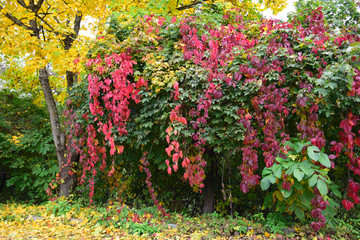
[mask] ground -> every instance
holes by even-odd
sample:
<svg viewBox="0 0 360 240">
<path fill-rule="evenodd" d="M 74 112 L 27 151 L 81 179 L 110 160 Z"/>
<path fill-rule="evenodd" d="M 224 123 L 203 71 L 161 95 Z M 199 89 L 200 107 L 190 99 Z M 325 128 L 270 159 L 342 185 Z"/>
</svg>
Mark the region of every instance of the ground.
<svg viewBox="0 0 360 240">
<path fill-rule="evenodd" d="M 269 228 L 265 226 L 241 217 L 225 218 L 215 214 L 193 217 L 189 217 L 174 213 L 167 217 L 162 217 L 155 207 L 134 210 L 126 206 L 110 205 L 101 208 L 89 207 L 83 207 L 77 204 L 72 204 L 61 201 L 55 203 L 51 202 L 38 206 L 27 204 L 12 203 L 8 204 L 0 204 L 0 239 L 356 239 L 340 231 L 332 234 L 316 233 L 312 232 L 308 226 L 293 226 L 277 231 L 276 227 Z"/>
</svg>

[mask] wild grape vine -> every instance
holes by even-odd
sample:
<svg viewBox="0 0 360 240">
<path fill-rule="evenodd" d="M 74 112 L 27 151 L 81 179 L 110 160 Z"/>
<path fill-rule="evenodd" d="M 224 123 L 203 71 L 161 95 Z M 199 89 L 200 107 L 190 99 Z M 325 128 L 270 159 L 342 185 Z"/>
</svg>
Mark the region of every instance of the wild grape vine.
<svg viewBox="0 0 360 240">
<path fill-rule="evenodd" d="M 165 151 L 167 158 L 165 162 L 168 175 L 178 171 L 180 166 L 184 169 L 183 178 L 192 186 L 203 189 L 206 170 L 208 163 L 204 156 L 210 142 L 207 138 L 208 130 L 212 125 L 211 115 L 214 111 L 214 104 L 225 102 L 236 110 L 232 110 L 243 130 L 243 137 L 235 150 L 241 153 L 239 158 L 238 167 L 241 177 L 240 188 L 242 192 L 246 193 L 259 184 L 261 178 L 258 172 L 260 160 L 268 168 L 278 164 L 276 157 L 284 155 L 284 143 L 292 137 L 309 142 L 320 149 L 329 150 L 335 153 L 330 155 L 331 167 L 335 169 L 335 159 L 343 154 L 349 159 L 347 166 L 354 175 L 360 175 L 360 158 L 356 149 L 360 144 L 359 116 L 350 109 L 338 109 L 342 118 L 337 128 L 339 139 L 327 139 L 328 133 L 321 127 L 325 112 L 326 95 L 319 90 L 330 91 L 331 87 L 319 85 L 329 66 L 336 63 L 337 59 L 330 57 L 328 51 L 334 51 L 350 63 L 359 61 L 357 56 L 346 57 L 346 47 L 351 44 L 360 42 L 359 35 L 345 32 L 336 37 L 326 25 L 321 10 L 317 9 L 302 22 L 296 21 L 285 23 L 276 20 L 263 20 L 254 27 L 239 16 L 224 15 L 220 25 L 210 21 L 204 22 L 197 16 L 184 17 L 179 23 L 173 18 L 169 27 L 163 18 L 157 19 L 153 16 L 146 16 L 145 20 L 149 27 L 147 33 L 160 34 L 171 26 L 177 30 L 178 43 L 183 59 L 181 63 L 201 69 L 205 76 L 200 89 L 193 89 L 187 85 L 185 74 L 173 81 L 170 88 L 163 92 L 172 104 L 170 111 L 166 112 Z M 162 46 L 155 46 L 141 42 L 145 47 L 103 57 L 89 59 L 87 66 L 91 73 L 88 75 L 89 111 L 81 116 L 86 122 L 86 128 L 75 122 L 77 115 L 71 108 L 67 111 L 69 131 L 68 143 L 78 151 L 83 172 L 79 182 L 84 183 L 86 176 L 90 173 L 89 185 L 91 199 L 94 193 L 94 178 L 98 168 L 103 171 L 107 169 L 109 176 L 114 172 L 114 155 L 124 152 L 124 146 L 119 143 L 122 136 L 127 134 L 127 124 L 131 119 L 130 102 L 139 103 L 141 98 L 146 94 L 139 91 L 146 88 L 149 92 L 147 81 L 140 77 L 135 81 L 133 76 L 135 63 L 133 56 L 142 60 L 149 57 L 147 53 L 155 49 L 165 56 L 172 55 Z M 326 220 L 323 212 L 329 204 L 315 186 L 312 190 L 313 195 L 311 216 L 316 219 L 311 225 L 316 231 L 325 226 Z M 360 96 L 360 70 L 355 66 L 351 65 L 353 72 L 351 85 L 344 88 L 339 85 L 339 91 L 351 100 Z M 359 185 L 352 177 L 348 182 L 347 199 L 343 199 L 343 206 L 348 210 L 360 202 L 359 193 Z M 149 161 L 144 157 L 141 161 L 143 170 L 147 173 L 146 183 L 152 199 L 158 205 L 150 179 Z M 228 103 L 230 91 L 242 91 L 244 97 Z M 293 181 L 285 176 L 282 189 L 289 191 L 293 185 Z M 327 167 L 312 159 L 312 163 L 321 169 L 328 171 Z M 179 129 L 185 129 L 191 134 L 186 136 Z M 161 42 L 163 36 L 158 35 L 157 41 Z"/>
</svg>

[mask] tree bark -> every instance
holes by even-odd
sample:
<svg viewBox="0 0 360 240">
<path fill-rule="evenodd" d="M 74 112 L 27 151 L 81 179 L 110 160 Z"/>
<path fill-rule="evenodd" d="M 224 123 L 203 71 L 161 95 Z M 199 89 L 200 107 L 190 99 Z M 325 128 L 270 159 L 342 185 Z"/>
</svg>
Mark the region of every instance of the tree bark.
<svg viewBox="0 0 360 240">
<path fill-rule="evenodd" d="M 49 83 L 49 76 L 48 72 L 46 68 L 40 68 L 39 71 L 39 79 L 43 91 L 49 114 L 51 126 L 52 133 L 57 155 L 58 163 L 60 170 L 61 183 L 60 184 L 60 196 L 69 197 L 70 191 L 70 187 L 73 181 L 72 177 L 69 173 L 71 166 L 65 156 L 66 148 L 66 144 L 65 135 L 61 128 L 59 116 L 56 105 L 53 95 L 52 90 Z"/>
<path fill-rule="evenodd" d="M 204 199 L 203 213 L 210 213 L 214 212 L 215 202 L 215 194 L 214 196 L 215 182 L 214 180 L 215 176 L 215 161 L 213 161 L 210 166 L 210 168 L 209 172 L 206 176 L 204 183 L 203 195 Z M 211 159 L 214 160 L 216 159 Z"/>
<path fill-rule="evenodd" d="M 75 73 L 71 71 L 66 71 L 66 75 L 67 85 L 68 90 L 70 90 L 73 86 L 76 81 L 77 81 L 77 77 Z"/>
</svg>

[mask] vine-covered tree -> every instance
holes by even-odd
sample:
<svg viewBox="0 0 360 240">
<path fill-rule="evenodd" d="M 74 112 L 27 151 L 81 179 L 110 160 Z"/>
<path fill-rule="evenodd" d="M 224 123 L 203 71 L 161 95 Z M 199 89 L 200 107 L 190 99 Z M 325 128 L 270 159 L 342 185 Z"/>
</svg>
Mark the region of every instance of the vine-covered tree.
<svg viewBox="0 0 360 240">
<path fill-rule="evenodd" d="M 214 205 L 215 181 L 221 186 L 221 192 L 231 208 L 233 201 L 231 189 L 226 189 L 222 180 L 215 179 L 220 165 L 230 169 L 228 177 L 236 180 L 242 193 L 247 193 L 260 184 L 265 191 L 275 184 L 265 199 L 264 207 L 275 207 L 304 220 L 306 216 L 314 219 L 312 226 L 316 231 L 325 226 L 326 219 L 334 213 L 337 203 L 330 198 L 330 192 L 338 198 L 348 210 L 360 203 L 358 178 L 360 166 L 358 147 L 360 143 L 359 128 L 360 102 L 359 34 L 357 29 L 347 29 L 339 34 L 327 25 L 320 9 L 313 10 L 309 16 L 300 16 L 291 23 L 285 23 L 275 20 L 247 21 L 239 15 L 206 8 L 191 15 L 167 20 L 158 16 L 146 16 L 131 26 L 133 31 L 119 43 L 114 39 L 99 42 L 87 64 L 89 76 L 81 86 L 87 88 L 89 98 L 84 102 L 77 98 L 71 98 L 68 102 L 69 137 L 80 146 L 82 171 L 79 175 L 82 181 L 90 180 L 90 198 L 95 194 L 95 178 L 99 171 L 104 171 L 110 178 L 115 170 L 117 153 L 125 158 L 128 151 L 134 154 L 127 161 L 133 162 L 137 151 L 143 170 L 154 164 L 171 175 L 180 172 L 182 179 L 190 184 L 195 191 L 203 191 L 205 200 L 204 212 L 213 211 Z M 351 177 L 343 175 L 337 182 L 333 182 L 331 172 L 333 168 L 347 170 Z M 148 176 L 146 183 L 156 204 L 153 185 Z M 336 183 L 341 184 L 344 196 L 337 190 Z M 232 175 L 234 168 L 238 174 Z"/>
</svg>

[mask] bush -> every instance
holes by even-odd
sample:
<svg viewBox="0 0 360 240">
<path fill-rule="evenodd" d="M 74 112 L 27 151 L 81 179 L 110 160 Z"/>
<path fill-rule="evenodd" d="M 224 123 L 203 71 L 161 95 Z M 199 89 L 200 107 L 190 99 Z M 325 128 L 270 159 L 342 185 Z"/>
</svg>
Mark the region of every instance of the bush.
<svg viewBox="0 0 360 240">
<path fill-rule="evenodd" d="M 46 109 L 33 104 L 33 99 L 27 95 L 4 89 L 0 93 L 0 99 L 1 103 L 0 110 L 0 165 L 2 182 L 0 187 L 1 197 L 0 201 L 11 200 L 23 200 L 39 202 L 43 201 L 47 199 L 46 189 L 58 170 L 54 146 Z"/>
</svg>

